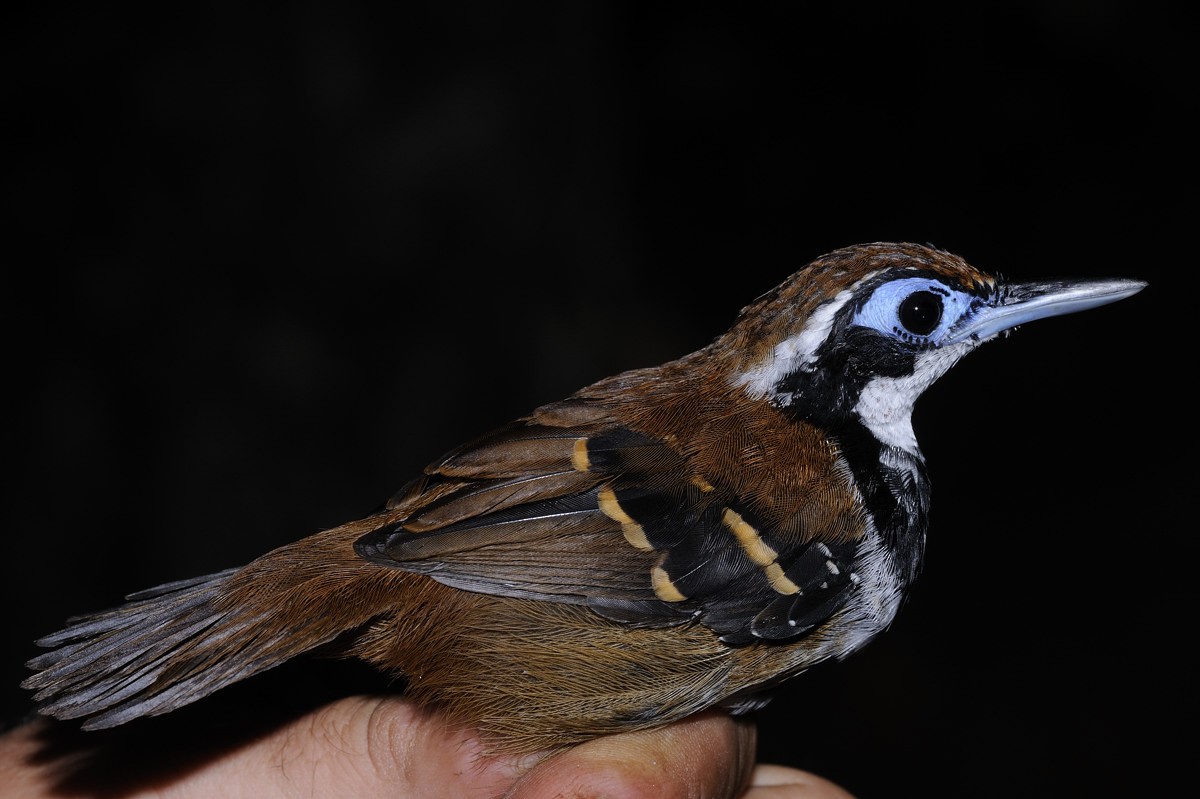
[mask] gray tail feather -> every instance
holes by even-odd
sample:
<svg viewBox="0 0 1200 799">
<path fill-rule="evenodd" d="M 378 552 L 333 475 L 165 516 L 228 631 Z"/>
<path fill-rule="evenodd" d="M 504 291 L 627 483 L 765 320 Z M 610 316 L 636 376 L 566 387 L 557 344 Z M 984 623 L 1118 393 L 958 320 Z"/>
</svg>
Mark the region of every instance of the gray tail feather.
<svg viewBox="0 0 1200 799">
<path fill-rule="evenodd" d="M 37 644 L 53 650 L 31 659 L 26 666 L 39 672 L 22 682 L 22 686 L 34 691 L 39 713 L 62 719 L 85 718 L 83 729 L 99 729 L 118 725 L 138 717 L 165 713 L 203 697 L 227 685 L 271 667 L 297 653 L 289 646 L 277 646 L 285 636 L 279 631 L 255 630 L 257 618 L 218 608 L 214 601 L 236 568 L 203 577 L 173 582 L 130 595 L 126 604 L 110 610 L 69 619 L 65 629 L 37 640 Z M 310 640 L 305 648 L 324 642 Z"/>
</svg>

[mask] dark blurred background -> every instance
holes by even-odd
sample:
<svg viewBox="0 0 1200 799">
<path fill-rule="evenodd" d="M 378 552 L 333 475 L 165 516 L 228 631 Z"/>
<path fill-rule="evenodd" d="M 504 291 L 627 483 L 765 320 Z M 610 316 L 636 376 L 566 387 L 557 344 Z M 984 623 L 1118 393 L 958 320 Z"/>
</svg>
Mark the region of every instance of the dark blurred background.
<svg viewBox="0 0 1200 799">
<path fill-rule="evenodd" d="M 3 522 L 5 628 L 0 688 L 5 717 L 27 712 L 22 663 L 67 615 L 115 604 L 125 592 L 242 563 L 272 547 L 369 512 L 426 463 L 461 441 L 612 372 L 657 363 L 705 345 L 752 299 L 808 260 L 835 247 L 873 239 L 930 242 L 1013 278 L 1124 276 L 1150 280 L 1149 290 L 1118 305 L 1033 325 L 969 358 L 923 398 L 915 419 L 935 487 L 926 572 L 891 631 L 853 658 L 797 677 L 761 717 L 761 758 L 815 770 L 865 797 L 937 793 L 964 796 L 1146 795 L 1177 778 L 1195 741 L 1194 658 L 1182 646 L 1195 632 L 1196 554 L 1192 453 L 1195 355 L 1182 324 L 1195 297 L 1194 26 L 1164 2 L 1008 2 L 911 9 L 907 4 L 689 4 L 301 3 L 270 9 L 212 2 L 123 11 L 88 3 L 34 5 L 4 14 L 5 195 L 10 226 L 4 298 L 8 463 Z"/>
</svg>

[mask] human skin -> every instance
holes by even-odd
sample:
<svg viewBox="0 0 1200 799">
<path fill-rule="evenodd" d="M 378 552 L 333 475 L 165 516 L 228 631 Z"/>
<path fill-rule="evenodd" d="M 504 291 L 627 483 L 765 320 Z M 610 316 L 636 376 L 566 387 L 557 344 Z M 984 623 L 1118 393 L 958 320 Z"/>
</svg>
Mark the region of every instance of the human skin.
<svg viewBox="0 0 1200 799">
<path fill-rule="evenodd" d="M 355 696 L 327 704 L 228 748 L 200 755 L 197 761 L 154 770 L 149 778 L 139 766 L 153 758 L 140 746 L 112 744 L 103 780 L 91 785 L 77 767 L 90 754 L 85 733 L 62 733 L 62 725 L 40 719 L 25 723 L 0 736 L 0 785 L 11 799 L 95 796 L 110 799 L 186 799 L 217 796 L 262 799 L 290 797 L 452 799 L 749 799 L 851 799 L 850 794 L 826 780 L 800 770 L 754 763 L 755 729 L 752 723 L 713 711 L 657 730 L 626 733 L 600 738 L 546 758 L 482 757 L 479 741 L 469 731 L 448 726 L 437 716 L 397 697 Z"/>
</svg>

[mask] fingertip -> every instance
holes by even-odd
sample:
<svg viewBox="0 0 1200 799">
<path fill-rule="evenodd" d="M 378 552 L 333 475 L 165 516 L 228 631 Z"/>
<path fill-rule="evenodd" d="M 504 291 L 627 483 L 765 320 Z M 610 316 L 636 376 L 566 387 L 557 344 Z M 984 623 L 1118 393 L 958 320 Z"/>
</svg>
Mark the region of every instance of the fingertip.
<svg viewBox="0 0 1200 799">
<path fill-rule="evenodd" d="M 614 761 L 607 758 L 567 757 L 560 756 L 541 764 L 514 785 L 505 795 L 505 799 L 670 799 L 688 795 L 678 790 L 674 776 L 665 772 L 653 758 L 630 758 L 624 761 Z"/>
<path fill-rule="evenodd" d="M 711 797 L 736 797 L 748 782 L 752 768 L 755 738 L 753 726 L 747 722 L 736 720 L 723 713 L 709 713 L 658 729 L 627 733 L 599 738 L 550 758 L 533 768 L 505 795 L 508 799 L 670 799 L 700 796 Z"/>
<path fill-rule="evenodd" d="M 775 797 L 814 799 L 856 799 L 853 795 L 840 786 L 826 779 L 809 772 L 773 764 L 763 764 L 755 767 L 750 784 L 750 791 L 746 794 L 747 799 L 767 799 Z"/>
</svg>

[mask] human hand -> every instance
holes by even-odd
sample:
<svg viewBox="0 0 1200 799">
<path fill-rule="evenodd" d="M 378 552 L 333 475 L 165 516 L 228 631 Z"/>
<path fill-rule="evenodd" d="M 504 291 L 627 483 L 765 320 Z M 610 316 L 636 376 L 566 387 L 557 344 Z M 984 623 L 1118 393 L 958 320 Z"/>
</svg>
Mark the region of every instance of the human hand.
<svg viewBox="0 0 1200 799">
<path fill-rule="evenodd" d="M 718 713 L 704 714 L 664 728 L 603 737 L 549 757 L 483 757 L 478 739 L 405 701 L 394 697 L 360 696 L 335 701 L 232 748 L 183 767 L 155 773 L 150 780 L 138 774 L 139 751 L 124 746 L 128 769 L 107 769 L 104 796 L 185 799 L 216 796 L 267 799 L 274 797 L 403 797 L 407 799 L 584 799 L 591 797 L 666 799 L 685 797 L 760 799 L 850 799 L 850 793 L 814 775 L 785 767 L 754 764 L 755 732 L 753 724 Z M 26 798 L 86 795 L 91 789 L 78 776 L 64 781 L 78 755 L 60 746 L 52 757 L 43 751 L 50 722 L 36 721 L 0 735 L 0 781 L 6 796 Z"/>
</svg>

